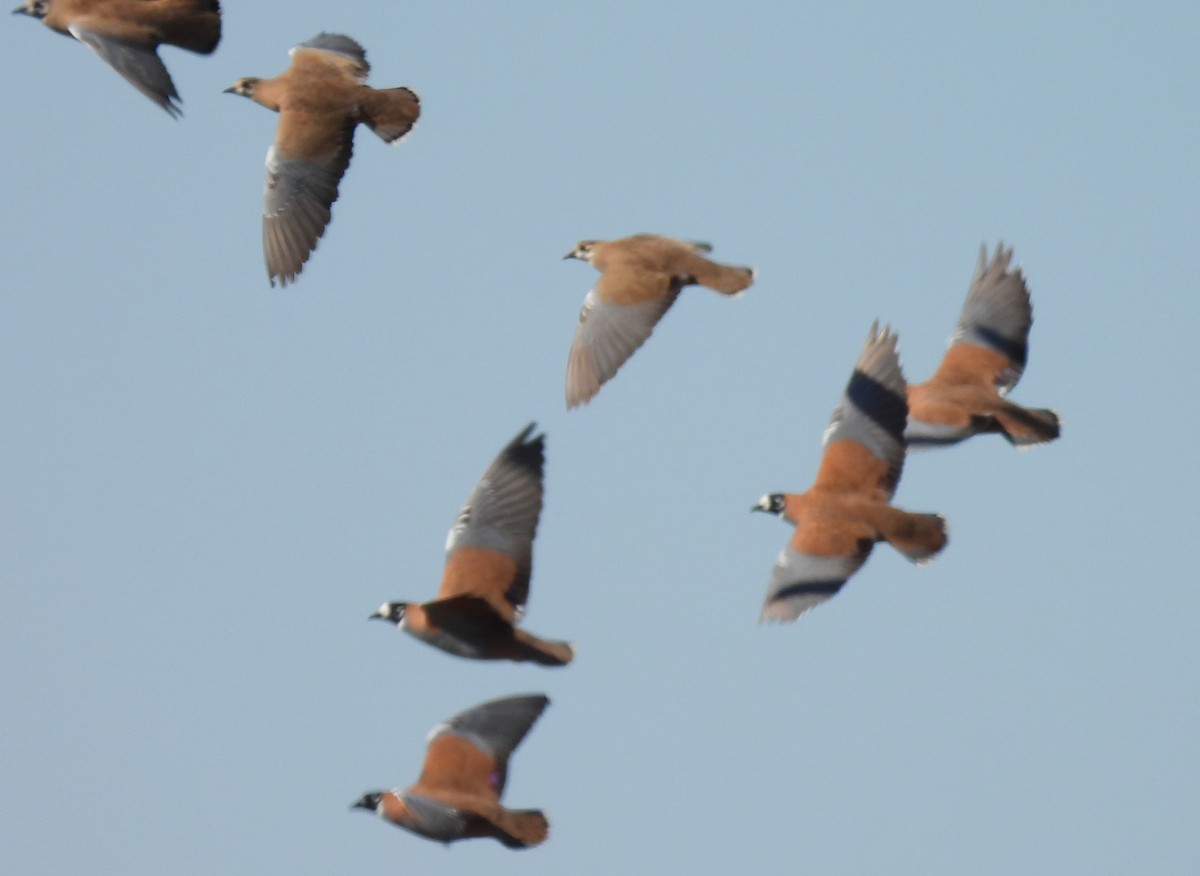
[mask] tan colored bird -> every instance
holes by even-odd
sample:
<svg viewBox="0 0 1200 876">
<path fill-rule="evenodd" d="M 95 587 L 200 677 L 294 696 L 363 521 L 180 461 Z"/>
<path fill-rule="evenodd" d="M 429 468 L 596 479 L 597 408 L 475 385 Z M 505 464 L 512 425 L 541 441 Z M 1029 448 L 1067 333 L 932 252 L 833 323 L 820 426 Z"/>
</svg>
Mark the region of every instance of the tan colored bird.
<svg viewBox="0 0 1200 876">
<path fill-rule="evenodd" d="M 380 817 L 421 836 L 448 844 L 459 839 L 492 837 L 511 849 L 538 845 L 548 837 L 548 821 L 540 810 L 511 810 L 499 804 L 506 782 L 509 757 L 550 701 L 543 695 L 521 695 L 487 702 L 457 715 L 432 730 L 422 772 L 417 782 L 407 789 L 368 792 L 351 806 L 375 812 Z"/>
<path fill-rule="evenodd" d="M 281 115 L 274 142 L 267 154 L 263 231 L 265 260 L 271 284 L 293 282 L 312 253 L 331 218 L 331 207 L 338 195 L 338 185 L 350 162 L 355 127 L 362 122 L 387 143 L 398 143 L 412 128 L 420 115 L 419 97 L 407 87 L 375 89 L 364 84 L 369 71 L 363 47 L 344 35 L 323 33 L 291 49 L 292 64 L 286 72 L 269 80 L 250 77 L 240 79 L 225 92 L 244 96 Z"/>
<path fill-rule="evenodd" d="M 912 561 L 920 564 L 933 558 L 947 544 L 946 521 L 940 515 L 907 512 L 889 504 L 900 478 L 905 456 L 904 432 L 906 420 L 905 384 L 896 350 L 897 338 L 886 326 L 881 332 L 874 323 L 844 394 L 825 433 L 825 451 L 813 486 L 803 494 L 772 494 L 763 497 L 753 509 L 776 514 L 796 527 L 792 539 L 776 559 L 760 621 L 792 621 L 838 592 L 848 579 L 863 565 L 877 542 L 886 541 Z"/>
<path fill-rule="evenodd" d="M 543 500 L 544 435 L 531 437 L 535 425 L 530 424 L 501 451 L 479 480 L 458 515 L 446 542 L 446 565 L 436 599 L 422 603 L 387 602 L 370 618 L 390 621 L 414 637 L 451 654 L 472 659 L 526 661 L 548 666 L 563 666 L 573 659 L 574 649 L 569 643 L 542 639 L 517 627 L 528 597 L 532 568 L 532 548 Z"/>
<path fill-rule="evenodd" d="M 180 99 L 172 79 L 157 53 L 158 45 L 167 44 L 205 55 L 215 51 L 221 36 L 220 6 L 217 0 L 27 0 L 12 13 L 32 16 L 60 34 L 70 36 L 86 45 L 136 88 L 174 117 L 182 113 L 177 104 Z"/>
<path fill-rule="evenodd" d="M 566 401 L 568 409 L 589 401 L 647 339 L 686 285 L 700 285 L 732 297 L 746 290 L 756 278 L 754 268 L 723 265 L 703 256 L 712 250 L 710 244 L 679 240 L 659 235 L 644 233 L 613 241 L 582 240 L 564 258 L 585 260 L 602 274 L 585 299 L 568 361 L 566 380 Z"/>
<path fill-rule="evenodd" d="M 1021 377 L 1028 358 L 1028 337 L 1032 322 L 1032 308 L 1028 289 L 1020 268 L 1009 269 L 1013 249 L 998 245 L 990 264 L 986 259 L 986 249 L 981 246 L 978 264 L 948 350 L 935 374 L 926 383 L 908 386 L 909 417 L 905 437 L 910 447 L 918 447 L 954 444 L 976 434 L 999 433 L 1015 446 L 1026 447 L 1054 440 L 1060 436 L 1060 419 L 1054 410 L 1025 408 L 1004 398 Z"/>
</svg>

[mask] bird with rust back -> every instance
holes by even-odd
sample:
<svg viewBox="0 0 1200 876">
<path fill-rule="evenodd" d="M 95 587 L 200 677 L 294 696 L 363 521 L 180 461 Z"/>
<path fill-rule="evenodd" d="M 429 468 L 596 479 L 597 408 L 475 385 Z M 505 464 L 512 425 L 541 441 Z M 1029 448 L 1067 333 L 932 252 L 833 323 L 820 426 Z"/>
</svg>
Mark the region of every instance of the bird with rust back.
<svg viewBox="0 0 1200 876">
<path fill-rule="evenodd" d="M 40 20 L 54 31 L 72 37 L 86 45 L 136 88 L 174 117 L 181 115 L 178 91 L 156 51 L 161 44 L 173 45 L 199 54 L 212 54 L 221 38 L 221 10 L 217 0 L 27 0 L 12 13 L 26 15 Z"/>
<path fill-rule="evenodd" d="M 948 350 L 930 381 L 908 387 L 909 418 L 905 436 L 910 448 L 955 444 L 975 434 L 998 433 L 1021 449 L 1054 440 L 1060 436 L 1060 419 L 1054 410 L 1025 408 L 1004 398 L 1017 383 L 1026 367 L 1032 310 L 1029 292 L 1020 267 L 1009 269 L 1013 249 L 998 245 L 992 260 L 987 263 L 985 247 L 981 247 L 978 264 Z"/>
<path fill-rule="evenodd" d="M 435 728 L 431 733 L 422 772 L 416 784 L 404 790 L 366 792 L 352 807 L 373 811 L 382 818 L 423 837 L 448 844 L 459 839 L 493 837 L 509 848 L 524 848 L 544 843 L 549 831 L 547 819 L 540 810 L 513 810 L 500 805 L 510 756 L 550 701 L 543 695 L 519 695 L 487 702 L 461 713 Z"/>
<path fill-rule="evenodd" d="M 449 532 L 443 577 L 436 599 L 423 603 L 387 602 L 370 618 L 390 621 L 414 637 L 451 654 L 472 659 L 526 661 L 548 666 L 562 666 L 573 660 L 574 648 L 569 643 L 542 639 L 516 627 L 528 598 L 532 568 L 532 549 L 543 501 L 544 435 L 530 436 L 535 427 L 531 423 L 502 450 L 475 486 Z"/>
<path fill-rule="evenodd" d="M 293 282 L 312 253 L 331 218 L 331 206 L 338 196 L 338 185 L 350 162 L 355 128 L 363 123 L 387 143 L 397 143 L 412 129 L 420 114 L 419 96 L 406 87 L 375 89 L 365 84 L 369 69 L 363 47 L 345 35 L 322 33 L 290 50 L 291 67 L 279 76 L 269 79 L 241 78 L 225 92 L 241 95 L 281 115 L 274 141 L 267 154 L 263 228 L 264 256 L 271 284 Z"/>
<path fill-rule="evenodd" d="M 865 562 L 875 544 L 885 540 L 910 560 L 920 564 L 933 558 L 947 543 L 946 522 L 940 515 L 906 512 L 890 504 L 901 474 L 906 451 L 903 436 L 907 414 L 904 379 L 896 350 L 897 336 L 873 324 L 850 380 L 825 433 L 823 457 L 812 487 L 804 494 L 772 494 L 763 497 L 753 509 L 776 514 L 795 527 L 794 535 L 776 559 L 760 621 L 791 621 L 835 594 Z"/>
<path fill-rule="evenodd" d="M 564 258 L 585 260 L 602 274 L 585 298 L 568 360 L 566 379 L 566 401 L 568 409 L 588 402 L 648 338 L 653 330 L 686 285 L 700 285 L 732 297 L 744 292 L 755 280 L 755 269 L 721 264 L 704 257 L 712 248 L 709 244 L 679 240 L 659 235 L 642 233 L 614 241 L 581 241 Z"/>
</svg>

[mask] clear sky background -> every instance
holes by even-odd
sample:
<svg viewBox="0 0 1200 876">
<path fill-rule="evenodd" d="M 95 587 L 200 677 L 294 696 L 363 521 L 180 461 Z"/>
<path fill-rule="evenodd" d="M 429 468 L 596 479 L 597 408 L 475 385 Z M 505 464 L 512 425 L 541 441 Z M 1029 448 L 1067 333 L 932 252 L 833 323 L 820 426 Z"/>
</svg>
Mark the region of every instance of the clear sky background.
<svg viewBox="0 0 1200 876">
<path fill-rule="evenodd" d="M 28 874 L 626 873 L 1159 874 L 1200 872 L 1200 673 L 1197 650 L 1197 230 L 1200 225 L 1200 7 L 1193 3 L 657 3 L 227 2 L 224 42 L 212 58 L 163 49 L 187 113 L 175 123 L 82 47 L 20 17 L 0 26 L 4 173 L 0 180 L 0 576 L 0 855 L 6 872 Z M 1025 453 L 992 436 L 909 460 L 896 502 L 949 517 L 952 542 L 934 564 L 918 569 L 883 545 L 837 598 L 788 627 L 759 627 L 756 617 L 787 526 L 748 509 L 765 492 L 807 489 L 818 466 L 821 435 L 873 318 L 892 322 L 910 380 L 929 376 L 958 315 L 980 244 L 1012 243 L 1035 298 L 1030 365 L 1012 398 L 1063 414 L 1062 440 Z M 263 161 L 277 117 L 221 90 L 241 76 L 280 73 L 290 47 L 326 29 L 363 42 L 376 86 L 410 85 L 423 96 L 422 122 L 398 149 L 361 130 L 331 227 L 295 287 L 269 289 L 260 253 Z M 366 617 L 385 599 L 431 599 L 440 579 L 445 531 L 487 463 L 531 419 L 548 433 L 547 487 L 526 627 L 577 643 L 577 662 L 561 670 L 455 660 Z M 482 700 L 535 690 L 554 701 L 514 758 L 506 802 L 547 811 L 553 831 L 544 847 L 517 853 L 485 840 L 440 847 L 347 808 L 364 791 L 412 783 L 434 724 Z M 586 409 L 565 411 L 565 357 L 593 269 L 561 258 L 577 241 L 643 231 L 713 241 L 717 258 L 758 266 L 759 282 L 738 301 L 689 289 L 648 343 Z"/>
</svg>

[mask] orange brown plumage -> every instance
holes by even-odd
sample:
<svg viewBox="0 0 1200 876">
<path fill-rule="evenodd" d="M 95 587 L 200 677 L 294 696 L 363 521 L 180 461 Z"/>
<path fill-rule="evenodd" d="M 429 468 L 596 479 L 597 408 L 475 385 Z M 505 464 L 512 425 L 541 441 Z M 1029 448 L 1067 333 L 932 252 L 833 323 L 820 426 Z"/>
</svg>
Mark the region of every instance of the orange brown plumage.
<svg viewBox="0 0 1200 876">
<path fill-rule="evenodd" d="M 1021 377 L 1027 362 L 1029 333 L 1032 323 L 1032 307 L 1026 282 L 1020 268 L 1010 268 L 1012 249 L 998 246 L 990 263 L 982 246 L 974 277 L 946 354 L 933 376 L 926 383 L 908 386 L 909 418 L 905 436 L 910 448 L 953 444 L 977 434 L 999 433 L 1015 446 L 1026 447 L 1054 440 L 1060 436 L 1060 419 L 1054 410 L 1025 408 L 1004 398 Z"/>
<path fill-rule="evenodd" d="M 408 88 L 374 89 L 364 83 L 370 69 L 362 46 L 344 35 L 323 33 L 293 49 L 290 69 L 272 79 L 242 78 L 225 91 L 247 97 L 281 115 L 275 138 L 268 152 L 263 225 L 264 253 L 269 280 L 284 285 L 294 282 L 331 220 L 331 208 L 338 195 L 338 186 L 350 162 L 356 125 L 365 124 L 387 143 L 399 142 L 412 128 L 421 113 L 418 96 Z"/>
<path fill-rule="evenodd" d="M 514 696 L 487 702 L 457 715 L 432 730 L 422 771 L 416 783 L 406 789 L 368 792 L 351 806 L 372 811 L 396 825 L 424 837 L 446 843 L 468 838 L 490 837 L 513 849 L 538 845 L 548 837 L 548 821 L 540 810 L 512 810 L 500 804 L 507 777 L 509 757 L 550 702 L 543 694 Z"/>
<path fill-rule="evenodd" d="M 86 45 L 138 90 L 173 116 L 180 116 L 179 93 L 156 51 L 161 44 L 172 45 L 200 54 L 211 54 L 216 48 L 221 38 L 221 12 L 218 0 L 27 0 L 13 12 L 36 18 L 58 33 L 72 37 Z"/>
<path fill-rule="evenodd" d="M 568 409 L 590 401 L 600 389 L 641 346 L 686 285 L 701 285 L 727 295 L 736 295 L 746 290 L 756 278 L 753 268 L 724 265 L 705 258 L 711 247 L 707 244 L 642 233 L 614 241 L 582 241 L 564 257 L 585 260 L 602 274 L 586 297 L 568 359 L 566 382 L 566 400 Z"/>
<path fill-rule="evenodd" d="M 409 634 L 448 653 L 474 659 L 527 661 L 549 666 L 562 666 L 573 660 L 574 650 L 570 643 L 542 639 L 517 627 L 527 602 L 532 571 L 532 549 L 543 501 L 544 435 L 531 436 L 535 427 L 531 423 L 502 450 L 480 479 L 458 515 L 446 541 L 447 559 L 436 599 L 422 603 L 387 602 L 371 617 L 390 621 Z"/>
<path fill-rule="evenodd" d="M 792 537 L 779 556 L 774 567 L 760 619 L 764 621 L 791 621 L 834 595 L 865 562 L 876 542 L 886 541 L 914 562 L 924 562 L 938 553 L 947 543 L 945 520 L 938 515 L 906 512 L 889 504 L 901 476 L 905 452 L 903 436 L 907 413 L 904 380 L 896 351 L 896 335 L 873 324 L 841 401 L 837 406 L 825 435 L 825 450 L 812 487 L 803 494 L 771 494 L 763 497 L 753 509 L 774 513 L 795 526 Z"/>
</svg>

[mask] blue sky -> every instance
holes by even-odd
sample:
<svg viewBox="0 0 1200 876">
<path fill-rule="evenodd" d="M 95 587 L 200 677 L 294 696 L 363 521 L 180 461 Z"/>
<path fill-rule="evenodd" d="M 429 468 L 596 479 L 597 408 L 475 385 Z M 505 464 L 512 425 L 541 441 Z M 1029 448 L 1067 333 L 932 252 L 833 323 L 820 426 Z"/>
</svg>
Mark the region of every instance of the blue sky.
<svg viewBox="0 0 1200 876">
<path fill-rule="evenodd" d="M 1190 357 L 1200 308 L 1193 256 L 1200 217 L 1198 9 L 1193 3 L 833 4 L 532 4 L 230 3 L 221 48 L 208 59 L 165 48 L 186 116 L 175 123 L 80 46 L 20 17 L 0 28 L 5 80 L 0 226 L 5 273 L 0 309 L 0 566 L 6 610 L 0 614 L 0 855 L 14 873 L 223 874 L 364 872 L 667 873 L 1111 874 L 1197 871 L 1200 770 L 1194 535 L 1196 392 Z M 771 567 L 788 528 L 748 509 L 765 492 L 806 489 L 820 460 L 820 437 L 872 319 L 891 322 L 911 381 L 937 366 L 982 244 L 1012 243 L 1036 308 L 1029 367 L 1012 398 L 1063 414 L 1063 440 L 1023 454 L 994 437 L 909 460 L 896 502 L 950 518 L 950 547 L 922 569 L 882 546 L 838 597 L 788 628 L 755 624 Z M 239 77 L 281 72 L 290 47 L 324 29 L 364 43 L 376 86 L 409 85 L 423 96 L 422 122 L 398 149 L 361 131 L 331 227 L 295 287 L 270 290 L 261 261 L 262 164 L 276 117 L 220 91 Z M 493 455 L 530 419 L 547 431 L 547 499 L 535 551 L 528 628 L 578 645 L 578 660 L 564 670 L 458 661 L 365 618 L 384 600 L 433 596 L 452 517 Z M 364 791 L 415 780 L 430 727 L 486 698 L 542 690 L 554 701 L 515 757 L 506 802 L 546 809 L 553 831 L 545 846 L 519 854 L 482 840 L 443 849 L 346 808 Z M 562 398 L 567 349 L 593 270 L 560 257 L 578 240 L 647 230 L 714 242 L 716 258 L 758 266 L 759 282 L 738 301 L 690 289 L 648 343 L 587 408 L 567 413 Z"/>
</svg>

